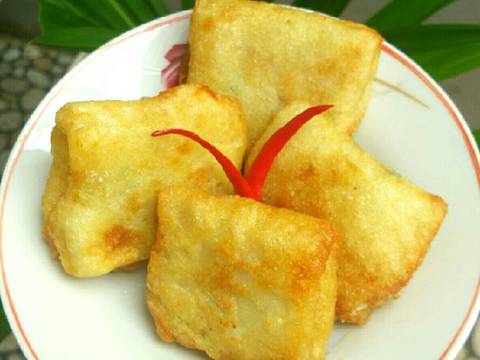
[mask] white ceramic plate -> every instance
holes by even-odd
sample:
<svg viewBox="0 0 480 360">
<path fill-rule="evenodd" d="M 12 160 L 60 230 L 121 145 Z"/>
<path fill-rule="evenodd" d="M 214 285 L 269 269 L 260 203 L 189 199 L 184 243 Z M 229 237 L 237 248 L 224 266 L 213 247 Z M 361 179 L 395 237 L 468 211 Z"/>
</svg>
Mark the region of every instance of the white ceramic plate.
<svg viewBox="0 0 480 360">
<path fill-rule="evenodd" d="M 173 45 L 186 42 L 191 12 L 182 12 L 139 27 L 115 39 L 86 58 L 59 82 L 36 109 L 16 143 L 7 165 L 1 189 L 0 222 L 1 293 L 4 307 L 12 328 L 27 358 L 52 360 L 75 359 L 182 359 L 205 358 L 202 353 L 184 349 L 174 344 L 165 344 L 158 339 L 144 301 L 145 283 L 145 268 L 129 273 L 116 273 L 93 279 L 75 279 L 64 274 L 58 262 L 50 258 L 49 250 L 41 235 L 41 219 L 40 202 L 50 163 L 50 135 L 56 110 L 67 101 L 98 99 L 135 99 L 156 94 L 161 90 L 160 71 L 169 65 L 165 55 Z M 445 198 L 449 205 L 449 213 L 424 262 L 398 300 L 390 302 L 374 312 L 368 324 L 361 327 L 336 325 L 328 350 L 328 359 L 453 359 L 468 335 L 479 309 L 480 240 L 479 155 L 467 126 L 456 108 L 440 88 L 408 58 L 389 45 L 384 44 L 380 64 L 368 112 L 356 135 L 358 142 L 381 161 L 418 185 Z M 399 87 L 409 95 L 396 91 L 383 82 Z"/>
</svg>

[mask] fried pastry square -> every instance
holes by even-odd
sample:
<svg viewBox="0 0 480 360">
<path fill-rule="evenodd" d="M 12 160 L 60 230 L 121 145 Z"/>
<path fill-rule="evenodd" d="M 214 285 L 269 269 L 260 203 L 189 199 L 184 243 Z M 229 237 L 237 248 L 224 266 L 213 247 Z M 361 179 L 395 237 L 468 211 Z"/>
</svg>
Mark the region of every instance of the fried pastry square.
<svg viewBox="0 0 480 360">
<path fill-rule="evenodd" d="M 339 244 L 338 293 L 336 315 L 339 320 L 358 324 L 366 322 L 370 310 L 396 295 L 402 287 L 406 285 L 423 259 L 447 212 L 447 205 L 440 197 L 430 194 L 407 181 L 386 168 L 355 144 L 352 138 L 333 127 L 329 118 L 336 115 L 332 112 L 326 112 L 305 125 L 287 144 L 275 160 L 266 181 L 263 194 L 266 203 L 291 209 L 330 220 L 338 231 L 341 240 Z M 251 151 L 247 164 L 251 162 L 262 145 L 274 131 L 309 106 L 298 102 L 288 106 L 279 113 Z"/>
<path fill-rule="evenodd" d="M 216 194 L 224 194 L 233 192 L 231 185 L 214 158 L 198 145 L 188 140 L 175 136 L 160 140 L 150 136 L 154 130 L 175 127 L 181 127 L 194 131 L 210 141 L 220 149 L 240 168 L 247 143 L 246 128 L 242 111 L 237 101 L 229 97 L 216 95 L 205 86 L 183 85 L 154 97 L 131 101 L 97 101 L 70 103 L 58 111 L 52 135 L 52 148 L 53 162 L 43 199 L 44 233 L 51 246 L 54 255 L 58 255 L 66 272 L 79 277 L 100 275 L 146 259 L 155 236 L 156 222 L 156 201 L 158 191 L 164 187 L 176 185 L 187 185 Z"/>
<path fill-rule="evenodd" d="M 175 341 L 185 346 L 202 350 L 215 359 L 323 359 L 326 342 L 333 326 L 336 289 L 335 233 L 328 222 L 289 210 L 272 207 L 250 199 L 229 195 L 217 197 L 189 189 L 173 188 L 160 192 L 158 207 L 159 229 L 148 265 L 147 282 L 147 301 L 159 335 L 165 341 Z"/>
<path fill-rule="evenodd" d="M 233 95 L 239 99 L 246 114 L 250 142 L 257 140 L 273 117 L 283 106 L 296 99 L 316 104 L 333 104 L 337 106 L 332 111 L 338 115 L 331 118 L 340 129 L 350 133 L 354 131 L 365 113 L 370 92 L 370 86 L 376 72 L 382 38 L 378 33 L 366 26 L 315 13 L 257 1 L 237 0 L 196 0 L 189 37 L 190 56 L 187 82 L 206 84 L 219 93 Z"/>
</svg>

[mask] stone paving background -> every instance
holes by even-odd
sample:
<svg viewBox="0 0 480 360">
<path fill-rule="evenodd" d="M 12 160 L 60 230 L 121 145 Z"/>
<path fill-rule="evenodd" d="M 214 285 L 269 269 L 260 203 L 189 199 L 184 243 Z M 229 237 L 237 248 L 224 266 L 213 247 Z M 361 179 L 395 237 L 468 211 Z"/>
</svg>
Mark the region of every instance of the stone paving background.
<svg viewBox="0 0 480 360">
<path fill-rule="evenodd" d="M 30 115 L 45 95 L 67 71 L 74 61 L 76 54 L 68 51 L 37 46 L 30 43 L 24 39 L 12 36 L 5 33 L 0 33 L 0 173 L 2 172 L 10 152 L 25 122 L 29 119 Z M 0 345 L 0 360 L 20 360 L 25 359 L 13 335 L 9 335 Z"/>
<path fill-rule="evenodd" d="M 15 142 L 19 132 L 37 105 L 55 83 L 64 75 L 74 59 L 74 53 L 61 50 L 45 48 L 30 44 L 24 40 L 0 33 L 0 164 L 2 170 L 8 157 L 9 151 Z"/>
<path fill-rule="evenodd" d="M 15 142 L 20 131 L 34 109 L 49 90 L 67 71 L 74 61 L 76 54 L 68 51 L 48 48 L 34 45 L 23 39 L 0 33 L 0 170 L 2 172 L 11 148 Z M 455 360 L 480 360 L 480 323 L 476 327 L 462 350 Z M 13 335 L 9 335 L 0 345 L 0 360 L 15 360 L 24 359 Z"/>
</svg>

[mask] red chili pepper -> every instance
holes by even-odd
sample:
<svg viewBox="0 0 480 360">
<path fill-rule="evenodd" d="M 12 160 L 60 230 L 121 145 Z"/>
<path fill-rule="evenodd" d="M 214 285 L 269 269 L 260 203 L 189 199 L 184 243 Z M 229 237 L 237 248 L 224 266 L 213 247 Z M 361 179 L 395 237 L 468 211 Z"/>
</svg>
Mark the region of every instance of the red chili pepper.
<svg viewBox="0 0 480 360">
<path fill-rule="evenodd" d="M 333 105 L 323 105 L 309 108 L 296 116 L 281 128 L 276 131 L 265 143 L 253 162 L 246 179 L 252 190 L 255 198 L 261 199 L 261 194 L 266 177 L 272 165 L 273 161 L 284 146 L 295 133 L 308 121 L 315 116 L 331 108 Z"/>
<path fill-rule="evenodd" d="M 168 129 L 164 130 L 159 130 L 152 133 L 152 136 L 161 136 L 171 134 L 175 134 L 183 136 L 195 141 L 211 153 L 215 157 L 222 167 L 234 187 L 237 194 L 244 197 L 254 198 L 255 200 L 259 200 L 254 197 L 249 185 L 240 172 L 231 161 L 214 146 L 196 134 L 190 131 L 182 129 Z"/>
<path fill-rule="evenodd" d="M 181 129 L 173 129 L 159 130 L 152 133 L 152 136 L 161 136 L 171 134 L 175 134 L 187 137 L 193 140 L 209 151 L 217 160 L 221 165 L 230 181 L 233 185 L 237 194 L 244 197 L 248 197 L 261 202 L 261 194 L 264 183 L 270 169 L 275 158 L 292 136 L 308 121 L 315 116 L 331 108 L 333 105 L 324 105 L 309 108 L 296 116 L 285 125 L 274 133 L 263 146 L 253 162 L 246 180 L 232 162 L 225 156 L 214 146 L 196 134 L 190 131 Z"/>
</svg>

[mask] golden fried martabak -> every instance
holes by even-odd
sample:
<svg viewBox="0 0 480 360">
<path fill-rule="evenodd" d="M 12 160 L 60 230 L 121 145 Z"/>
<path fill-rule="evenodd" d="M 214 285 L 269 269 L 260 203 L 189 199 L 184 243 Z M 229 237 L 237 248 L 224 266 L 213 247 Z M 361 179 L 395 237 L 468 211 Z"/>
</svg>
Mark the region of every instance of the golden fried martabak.
<svg viewBox="0 0 480 360">
<path fill-rule="evenodd" d="M 294 100 L 302 100 L 315 104 L 333 104 L 337 106 L 331 112 L 338 115 L 331 119 L 339 129 L 351 133 L 355 130 L 364 115 L 369 97 L 371 84 L 376 71 L 382 39 L 378 33 L 366 26 L 320 14 L 258 1 L 234 0 L 196 0 L 189 37 L 190 54 L 187 82 L 206 84 L 219 93 L 235 96 L 240 100 L 246 114 L 250 142 L 257 140 L 273 117 L 286 104 Z"/>
<path fill-rule="evenodd" d="M 191 189 L 173 188 L 160 192 L 158 204 L 159 227 L 148 265 L 147 282 L 147 301 L 159 335 L 165 341 L 175 341 L 187 347 L 203 350 L 214 359 L 323 359 L 327 340 L 333 326 L 336 291 L 335 234 L 328 222 L 289 210 L 277 208 L 243 197 L 229 195 L 217 197 Z"/>
<path fill-rule="evenodd" d="M 272 205 L 291 209 L 332 221 L 340 235 L 338 281 L 338 295 L 336 315 L 339 320 L 358 324 L 366 322 L 370 310 L 396 295 L 402 287 L 406 285 L 423 259 L 447 212 L 447 204 L 440 198 L 417 187 L 385 167 L 355 144 L 351 137 L 335 128 L 331 120 L 336 114 L 330 111 L 306 124 L 287 144 L 275 160 L 266 181 L 263 193 L 264 201 Z M 309 106 L 303 103 L 294 103 L 282 110 L 270 125 L 249 154 L 249 164 L 262 145 L 275 130 L 283 125 L 297 113 Z"/>
<path fill-rule="evenodd" d="M 44 233 L 51 246 L 53 255 L 58 255 L 66 272 L 79 277 L 100 275 L 146 259 L 155 236 L 156 224 L 155 208 L 158 190 L 168 186 L 179 185 L 190 186 L 216 194 L 224 194 L 233 192 L 231 184 L 214 158 L 195 143 L 179 137 L 172 137 L 160 142 L 150 136 L 152 131 L 165 128 L 178 127 L 187 128 L 200 134 L 218 147 L 240 168 L 247 143 L 246 128 L 242 111 L 237 101 L 229 97 L 217 95 L 204 86 L 192 85 L 182 85 L 154 97 L 131 101 L 96 101 L 69 103 L 58 111 L 52 135 L 52 147 L 53 163 L 43 199 Z"/>
</svg>

